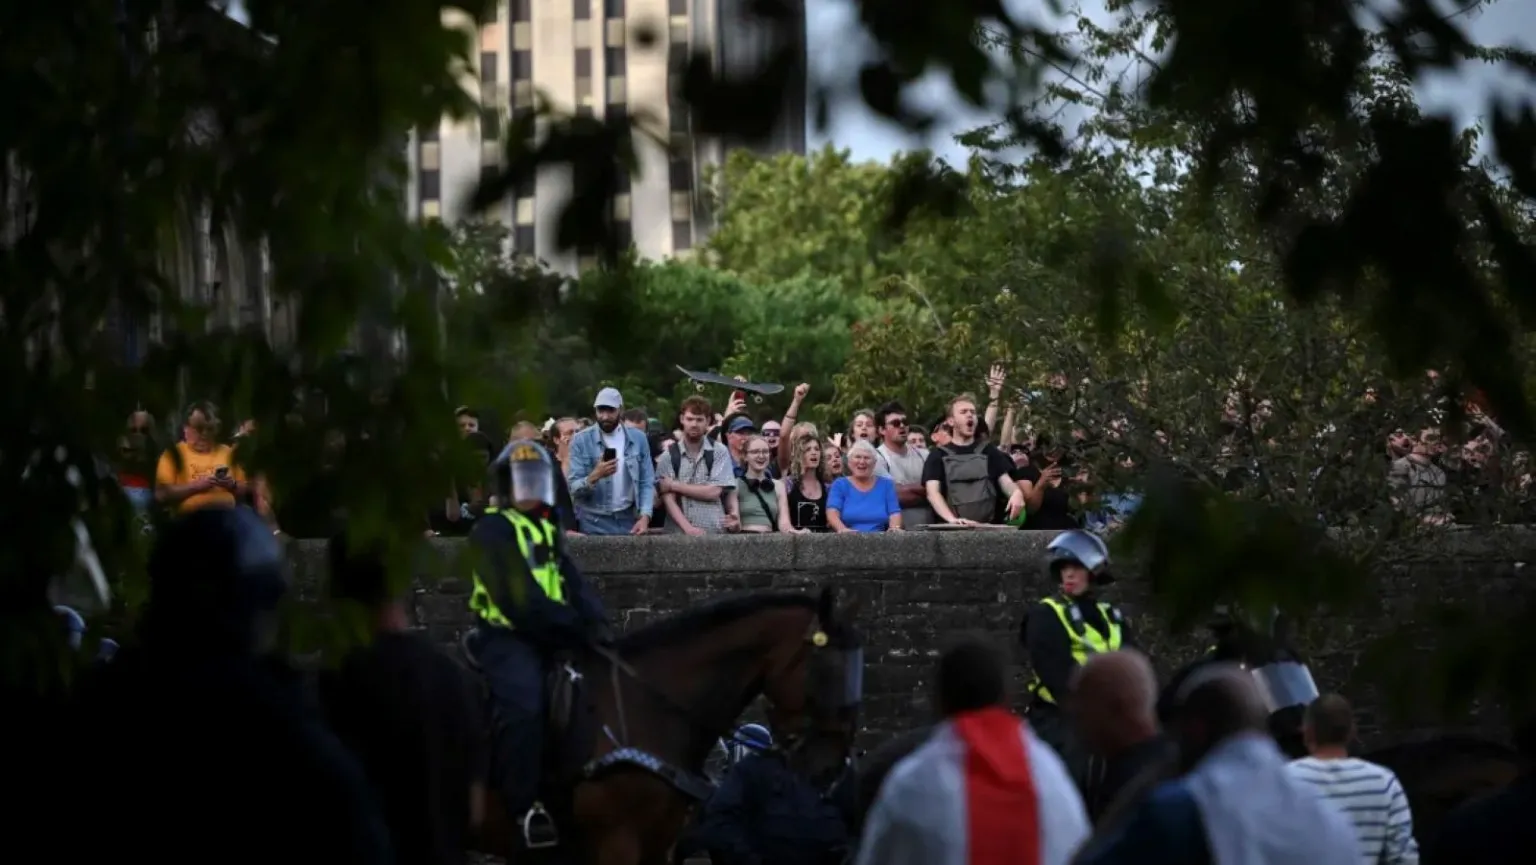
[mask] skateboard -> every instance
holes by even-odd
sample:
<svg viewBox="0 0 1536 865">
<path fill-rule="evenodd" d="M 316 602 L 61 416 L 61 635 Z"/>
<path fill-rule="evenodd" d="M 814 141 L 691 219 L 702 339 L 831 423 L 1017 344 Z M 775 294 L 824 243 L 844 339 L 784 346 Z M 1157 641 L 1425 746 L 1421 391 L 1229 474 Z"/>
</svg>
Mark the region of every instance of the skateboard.
<svg viewBox="0 0 1536 865">
<path fill-rule="evenodd" d="M 784 385 L 773 383 L 754 383 L 717 373 L 688 370 L 680 366 L 676 367 L 688 378 L 695 383 L 698 390 L 703 390 L 704 385 L 717 385 L 751 393 L 757 396 L 760 403 L 761 397 L 779 394 L 784 390 Z"/>
</svg>

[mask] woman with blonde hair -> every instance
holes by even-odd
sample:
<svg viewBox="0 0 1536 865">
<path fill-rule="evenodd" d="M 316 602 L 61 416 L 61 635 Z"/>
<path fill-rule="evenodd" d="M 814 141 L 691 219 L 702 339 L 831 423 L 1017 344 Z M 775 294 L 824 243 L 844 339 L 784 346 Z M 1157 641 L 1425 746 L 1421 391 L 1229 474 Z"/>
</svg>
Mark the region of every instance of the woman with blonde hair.
<svg viewBox="0 0 1536 865">
<path fill-rule="evenodd" d="M 821 443 L 816 428 L 810 424 L 797 424 L 792 431 L 789 466 L 786 474 L 785 493 L 791 523 L 794 528 L 816 532 L 827 530 L 826 502 L 827 492 L 824 480 Z"/>
</svg>

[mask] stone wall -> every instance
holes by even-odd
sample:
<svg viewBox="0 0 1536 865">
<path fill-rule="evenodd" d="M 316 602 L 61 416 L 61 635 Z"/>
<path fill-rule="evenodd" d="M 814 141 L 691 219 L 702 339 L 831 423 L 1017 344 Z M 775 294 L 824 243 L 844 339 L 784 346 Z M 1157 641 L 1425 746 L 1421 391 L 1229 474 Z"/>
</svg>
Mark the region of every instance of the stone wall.
<svg viewBox="0 0 1536 865">
<path fill-rule="evenodd" d="M 916 724 L 927 715 L 927 687 L 934 658 L 947 635 L 981 630 L 1014 647 L 1024 604 L 1048 590 L 1041 557 L 1052 532 L 975 532 L 818 536 L 582 538 L 573 541 L 573 556 L 598 585 L 617 627 L 625 630 L 729 592 L 837 586 L 844 602 L 860 600 L 859 624 L 867 636 L 865 739 L 873 742 Z M 1490 608 L 1520 595 L 1526 586 L 1522 569 L 1536 554 L 1536 531 L 1512 530 L 1447 533 L 1424 555 L 1396 551 L 1391 563 L 1378 568 L 1375 598 L 1361 608 L 1318 615 L 1302 627 L 1301 639 L 1322 688 L 1350 694 L 1362 712 L 1362 732 L 1370 745 L 1398 740 L 1429 730 L 1428 716 L 1387 718 L 1383 700 L 1359 660 L 1366 646 L 1396 626 L 1415 619 L 1424 605 L 1469 597 Z M 466 580 L 451 575 L 462 541 L 435 541 L 438 560 L 424 563 L 414 596 L 417 619 L 433 639 L 448 645 L 469 622 Z M 1203 647 L 1199 635 L 1173 636 L 1158 624 L 1146 585 L 1124 566 L 1110 597 L 1126 611 L 1140 640 L 1164 671 L 1193 657 Z M 325 562 L 319 542 L 298 542 L 294 561 L 304 583 L 319 576 Z M 1411 635 L 1409 652 L 1424 653 L 1434 648 L 1428 631 Z M 1500 719 L 1485 711 L 1471 721 L 1487 732 L 1497 732 Z M 1028 672 L 1021 660 L 1015 671 L 1020 693 Z M 1425 664 L 1422 655 L 1403 656 L 1402 664 Z"/>
</svg>

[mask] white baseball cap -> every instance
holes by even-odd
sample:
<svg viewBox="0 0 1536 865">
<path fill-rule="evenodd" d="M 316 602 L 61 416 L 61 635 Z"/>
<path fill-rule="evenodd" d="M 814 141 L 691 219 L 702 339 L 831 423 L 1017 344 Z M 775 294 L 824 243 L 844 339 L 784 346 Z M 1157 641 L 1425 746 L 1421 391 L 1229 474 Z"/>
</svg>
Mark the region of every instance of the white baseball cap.
<svg viewBox="0 0 1536 865">
<path fill-rule="evenodd" d="M 623 404 L 622 396 L 616 388 L 610 387 L 604 387 L 598 393 L 594 403 L 594 408 L 621 408 Z"/>
</svg>

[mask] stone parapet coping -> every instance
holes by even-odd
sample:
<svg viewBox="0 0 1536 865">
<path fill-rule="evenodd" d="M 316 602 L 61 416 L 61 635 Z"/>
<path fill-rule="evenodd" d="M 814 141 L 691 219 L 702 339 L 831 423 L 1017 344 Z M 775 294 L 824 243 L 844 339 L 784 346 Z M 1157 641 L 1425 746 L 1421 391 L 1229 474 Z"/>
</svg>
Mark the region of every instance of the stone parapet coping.
<svg viewBox="0 0 1536 865">
<path fill-rule="evenodd" d="M 683 574 L 720 574 L 734 571 L 865 572 L 899 570 L 1034 570 L 1055 532 L 978 530 L 887 533 L 854 535 L 814 534 L 715 535 L 696 537 L 669 535 L 570 538 L 570 551 L 585 573 L 596 575 Z M 1448 560 L 1523 562 L 1536 557 L 1536 530 L 1522 527 L 1446 531 L 1427 546 L 1416 546 L 1408 557 Z M 318 575 L 325 567 L 325 541 L 295 541 L 291 548 L 297 570 Z M 431 544 L 446 563 L 457 559 L 465 541 L 461 539 L 434 539 Z M 1395 549 L 1389 545 L 1385 551 L 1390 557 Z"/>
</svg>

